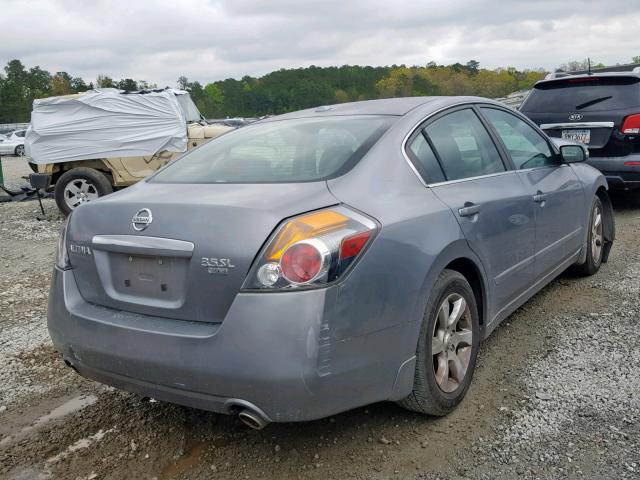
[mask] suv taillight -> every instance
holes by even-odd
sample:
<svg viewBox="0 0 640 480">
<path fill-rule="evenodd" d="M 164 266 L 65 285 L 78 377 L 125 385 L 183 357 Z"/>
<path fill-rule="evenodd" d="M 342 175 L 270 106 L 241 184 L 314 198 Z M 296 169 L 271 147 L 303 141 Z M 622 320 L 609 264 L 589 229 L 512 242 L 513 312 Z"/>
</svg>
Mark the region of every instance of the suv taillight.
<svg viewBox="0 0 640 480">
<path fill-rule="evenodd" d="M 621 133 L 627 135 L 631 135 L 640 134 L 640 114 L 634 114 L 626 117 L 623 122 L 621 129 Z"/>
</svg>

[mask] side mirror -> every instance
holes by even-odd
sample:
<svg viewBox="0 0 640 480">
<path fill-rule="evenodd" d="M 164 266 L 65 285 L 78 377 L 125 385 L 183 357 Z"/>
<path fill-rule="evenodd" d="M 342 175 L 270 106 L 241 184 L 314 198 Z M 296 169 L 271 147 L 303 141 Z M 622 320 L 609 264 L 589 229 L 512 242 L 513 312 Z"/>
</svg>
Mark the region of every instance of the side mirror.
<svg viewBox="0 0 640 480">
<path fill-rule="evenodd" d="M 562 159 L 565 163 L 572 163 L 583 162 L 587 160 L 589 156 L 588 150 L 586 147 L 578 145 L 564 145 L 560 147 L 560 151 Z"/>
</svg>

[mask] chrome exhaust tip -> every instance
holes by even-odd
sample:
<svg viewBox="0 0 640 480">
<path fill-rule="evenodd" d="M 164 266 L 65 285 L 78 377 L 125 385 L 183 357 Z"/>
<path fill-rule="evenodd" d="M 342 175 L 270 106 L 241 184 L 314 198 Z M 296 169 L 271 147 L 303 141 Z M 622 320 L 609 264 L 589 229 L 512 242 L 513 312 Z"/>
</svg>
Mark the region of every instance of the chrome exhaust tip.
<svg viewBox="0 0 640 480">
<path fill-rule="evenodd" d="M 269 423 L 262 415 L 256 412 L 249 409 L 242 409 L 238 414 L 239 419 L 246 425 L 250 428 L 256 430 L 261 430 L 266 427 Z"/>
</svg>

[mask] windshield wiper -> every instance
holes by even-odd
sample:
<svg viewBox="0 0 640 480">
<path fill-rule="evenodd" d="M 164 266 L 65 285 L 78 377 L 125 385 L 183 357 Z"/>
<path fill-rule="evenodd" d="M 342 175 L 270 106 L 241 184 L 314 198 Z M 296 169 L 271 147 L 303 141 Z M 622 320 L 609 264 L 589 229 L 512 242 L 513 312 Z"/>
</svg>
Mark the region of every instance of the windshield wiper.
<svg viewBox="0 0 640 480">
<path fill-rule="evenodd" d="M 575 107 L 576 111 L 593 105 L 612 98 L 612 96 L 606 96 L 604 97 L 598 98 L 581 104 Z"/>
</svg>

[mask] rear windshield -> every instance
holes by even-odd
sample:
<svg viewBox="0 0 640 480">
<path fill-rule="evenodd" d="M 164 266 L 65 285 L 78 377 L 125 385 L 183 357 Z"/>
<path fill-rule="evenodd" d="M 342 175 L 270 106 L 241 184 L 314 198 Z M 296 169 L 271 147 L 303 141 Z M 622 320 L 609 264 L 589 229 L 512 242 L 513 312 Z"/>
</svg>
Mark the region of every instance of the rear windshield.
<svg viewBox="0 0 640 480">
<path fill-rule="evenodd" d="M 633 77 L 581 77 L 565 79 L 542 83 L 534 87 L 520 109 L 524 112 L 539 113 L 561 113 L 577 111 L 592 111 L 622 109 L 640 105 L 640 79 Z"/>
<path fill-rule="evenodd" d="M 332 117 L 293 119 L 255 124 L 228 133 L 185 155 L 152 177 L 150 182 L 177 183 L 269 183 L 314 181 L 339 176 L 354 166 L 389 127 L 396 117 L 384 116 L 341 116 Z"/>
</svg>

